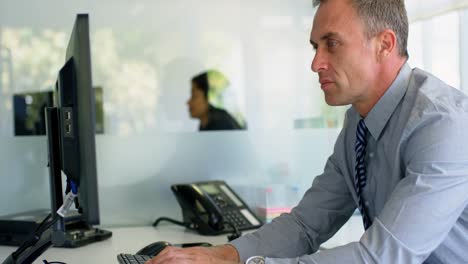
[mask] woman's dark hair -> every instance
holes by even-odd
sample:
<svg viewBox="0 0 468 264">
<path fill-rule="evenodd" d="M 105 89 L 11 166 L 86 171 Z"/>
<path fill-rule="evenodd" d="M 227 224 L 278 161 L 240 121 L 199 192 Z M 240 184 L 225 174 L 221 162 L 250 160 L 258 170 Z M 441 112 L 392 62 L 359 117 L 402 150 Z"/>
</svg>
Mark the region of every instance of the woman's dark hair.
<svg viewBox="0 0 468 264">
<path fill-rule="evenodd" d="M 208 73 L 206 72 L 204 72 L 200 74 L 193 77 L 191 81 L 196 84 L 197 88 L 203 92 L 205 98 L 208 99 L 209 84 L 208 77 Z"/>
</svg>

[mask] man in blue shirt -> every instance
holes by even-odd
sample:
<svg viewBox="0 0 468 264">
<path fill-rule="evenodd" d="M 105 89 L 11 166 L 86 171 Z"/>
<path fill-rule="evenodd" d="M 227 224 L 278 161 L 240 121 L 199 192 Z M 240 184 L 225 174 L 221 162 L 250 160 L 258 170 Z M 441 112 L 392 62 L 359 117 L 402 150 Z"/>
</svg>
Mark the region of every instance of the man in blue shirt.
<svg viewBox="0 0 468 264">
<path fill-rule="evenodd" d="M 407 63 L 407 48 L 408 22 L 403 0 L 323 0 L 314 2 L 319 6 L 314 19 L 310 40 L 316 52 L 311 69 L 317 73 L 327 103 L 331 105 L 353 105 L 346 113 L 344 125 L 322 175 L 316 177 L 312 186 L 291 213 L 280 216 L 254 233 L 248 234 L 227 245 L 204 249 L 182 249 L 168 248 L 151 263 L 240 263 L 313 263 L 468 263 L 468 97 L 428 73 L 418 69 L 411 69 Z M 359 241 L 335 248 L 317 252 L 319 245 L 331 237 L 350 217 L 357 207 L 361 213 L 366 231 Z"/>
</svg>

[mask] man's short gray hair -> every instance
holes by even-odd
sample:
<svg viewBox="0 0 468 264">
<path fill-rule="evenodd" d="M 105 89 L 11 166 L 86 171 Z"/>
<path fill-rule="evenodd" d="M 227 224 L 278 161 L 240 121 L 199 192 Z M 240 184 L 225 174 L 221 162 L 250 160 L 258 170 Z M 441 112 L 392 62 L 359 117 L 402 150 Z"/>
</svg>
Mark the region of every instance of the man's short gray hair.
<svg viewBox="0 0 468 264">
<path fill-rule="evenodd" d="M 396 35 L 399 54 L 403 57 L 408 57 L 407 47 L 408 31 L 408 19 L 405 7 L 404 0 L 348 0 L 356 10 L 358 15 L 362 20 L 366 30 L 367 37 L 370 38 L 376 35 L 380 32 L 386 29 L 390 29 L 394 31 Z M 315 7 L 328 0 L 313 0 L 313 6 Z"/>
</svg>

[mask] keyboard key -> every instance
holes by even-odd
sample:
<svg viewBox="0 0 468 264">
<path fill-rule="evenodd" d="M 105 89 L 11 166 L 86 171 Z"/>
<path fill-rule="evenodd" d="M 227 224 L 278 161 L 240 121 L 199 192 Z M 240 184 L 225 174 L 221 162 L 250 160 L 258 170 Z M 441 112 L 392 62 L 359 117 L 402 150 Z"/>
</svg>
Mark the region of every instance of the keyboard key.
<svg viewBox="0 0 468 264">
<path fill-rule="evenodd" d="M 148 256 L 144 255 L 139 255 L 123 254 L 119 254 L 117 257 L 118 260 L 120 264 L 144 264 L 147 260 L 152 259 Z"/>
</svg>

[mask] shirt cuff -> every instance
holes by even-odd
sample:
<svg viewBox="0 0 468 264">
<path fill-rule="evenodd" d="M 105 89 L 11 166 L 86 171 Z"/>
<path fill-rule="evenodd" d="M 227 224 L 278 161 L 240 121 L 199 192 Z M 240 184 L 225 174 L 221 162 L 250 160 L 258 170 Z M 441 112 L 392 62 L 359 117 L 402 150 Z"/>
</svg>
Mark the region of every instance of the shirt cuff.
<svg viewBox="0 0 468 264">
<path fill-rule="evenodd" d="M 259 253 L 255 251 L 257 247 L 254 241 L 257 239 L 253 237 L 249 238 L 253 235 L 249 234 L 244 234 L 244 235 L 234 240 L 227 244 L 234 246 L 237 249 L 241 263 L 243 263 L 250 257 L 258 254 Z"/>
</svg>

